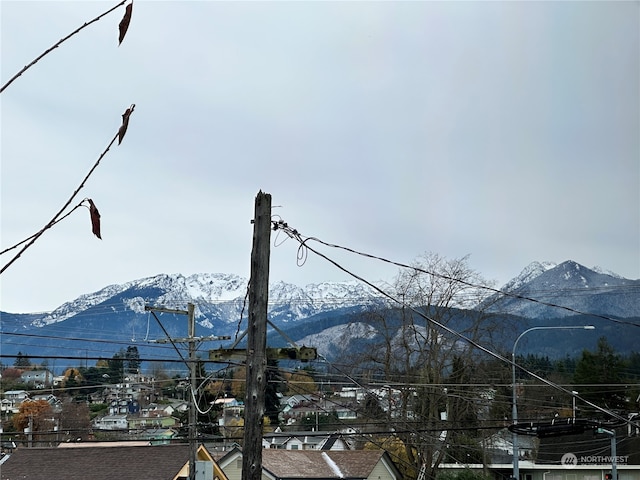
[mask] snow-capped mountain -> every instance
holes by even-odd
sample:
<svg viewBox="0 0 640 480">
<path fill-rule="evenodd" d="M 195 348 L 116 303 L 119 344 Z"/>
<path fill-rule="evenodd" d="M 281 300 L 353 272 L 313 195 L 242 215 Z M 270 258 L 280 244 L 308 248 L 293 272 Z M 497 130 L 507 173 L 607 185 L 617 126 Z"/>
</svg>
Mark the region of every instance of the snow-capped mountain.
<svg viewBox="0 0 640 480">
<path fill-rule="evenodd" d="M 491 300 L 495 302 L 489 310 L 532 318 L 555 318 L 575 315 L 579 313 L 623 317 L 640 317 L 640 280 L 629 280 L 615 274 L 606 273 L 600 268 L 589 269 L 573 261 L 569 260 L 557 265 L 550 262 L 534 262 L 528 266 L 516 277 L 503 286 L 500 291 L 513 295 L 500 296 L 496 302 L 496 295 Z M 552 304 L 558 307 L 553 307 L 545 304 Z"/>
<path fill-rule="evenodd" d="M 202 273 L 186 276 L 179 274 L 163 274 L 106 287 L 96 292 L 85 294 L 45 314 L 14 314 L 1 312 L 0 332 L 3 354 L 13 355 L 20 351 L 47 357 L 74 355 L 84 350 L 107 358 L 125 346 L 135 344 L 140 349 L 142 358 L 159 358 L 158 347 L 148 343 L 160 339 L 185 337 L 186 319 L 174 314 L 158 313 L 158 322 L 145 309 L 145 305 L 184 311 L 190 302 L 196 306 L 197 335 L 235 337 L 246 328 L 248 313 L 248 280 L 237 275 L 217 273 Z M 631 280 L 585 267 L 571 260 L 557 265 L 549 262 L 533 262 L 501 289 L 505 294 L 498 294 L 482 305 L 497 317 L 503 318 L 505 342 L 513 341 L 512 332 L 506 328 L 507 323 L 513 331 L 521 331 L 528 326 L 557 324 L 558 320 L 593 323 L 599 320 L 598 335 L 616 334 L 611 343 L 628 350 L 636 332 L 622 333 L 624 326 L 602 317 L 632 318 L 629 328 L 640 322 L 640 280 Z M 366 349 L 381 334 L 363 313 L 375 308 L 380 313 L 389 308 L 389 315 L 394 315 L 386 298 L 364 284 L 355 282 L 323 282 L 302 287 L 277 281 L 269 287 L 268 319 L 297 343 L 317 347 L 322 355 L 335 358 L 349 356 L 351 352 Z M 268 339 L 271 346 L 281 346 L 288 343 L 272 330 Z M 176 355 L 168 345 L 161 355 Z M 543 334 L 535 336 L 541 341 L 545 340 Z"/>
<path fill-rule="evenodd" d="M 520 274 L 509 281 L 500 289 L 503 291 L 513 291 L 530 282 L 547 271 L 556 267 L 558 265 L 553 262 L 542 262 L 534 261 L 524 268 Z"/>
<path fill-rule="evenodd" d="M 138 314 L 145 314 L 145 305 L 160 306 L 175 309 L 185 309 L 188 302 L 196 305 L 196 321 L 207 328 L 213 328 L 213 322 L 235 323 L 247 315 L 248 280 L 237 275 L 216 273 L 201 273 L 188 276 L 177 274 L 163 274 L 132 281 L 119 285 L 110 285 L 96 292 L 83 295 L 72 301 L 64 304 L 33 322 L 34 326 L 40 327 L 61 322 L 96 309 L 124 313 L 129 311 Z M 270 286 L 268 310 L 271 320 L 280 323 L 286 323 L 301 320 L 317 314 L 340 309 L 361 308 L 380 303 L 383 299 L 375 291 L 362 284 L 354 282 L 325 282 L 301 287 L 283 282 L 277 282 Z"/>
</svg>

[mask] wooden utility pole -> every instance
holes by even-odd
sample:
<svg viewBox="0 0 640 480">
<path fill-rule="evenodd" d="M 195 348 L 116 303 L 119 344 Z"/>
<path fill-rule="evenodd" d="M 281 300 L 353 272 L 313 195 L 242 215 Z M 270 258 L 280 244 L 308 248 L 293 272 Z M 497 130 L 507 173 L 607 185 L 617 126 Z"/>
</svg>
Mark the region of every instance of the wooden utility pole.
<svg viewBox="0 0 640 480">
<path fill-rule="evenodd" d="M 198 446 L 197 431 L 197 407 L 196 403 L 197 395 L 197 364 L 198 360 L 196 356 L 197 348 L 197 344 L 204 341 L 217 340 L 229 340 L 230 336 L 223 336 L 195 337 L 195 330 L 196 325 L 195 318 L 195 305 L 192 303 L 187 303 L 187 310 L 170 309 L 162 307 L 145 306 L 145 311 L 150 311 L 159 322 L 155 312 L 160 312 L 176 314 L 187 315 L 188 319 L 188 336 L 185 338 L 169 338 L 168 334 L 162 325 L 160 324 L 168 338 L 161 340 L 155 340 L 154 343 L 164 343 L 171 342 L 175 348 L 175 343 L 188 343 L 188 350 L 189 354 L 186 363 L 188 367 L 190 380 L 189 391 L 188 431 L 189 453 L 189 480 L 194 480 L 196 473 L 196 459 Z"/>
<path fill-rule="evenodd" d="M 188 342 L 190 382 L 190 392 L 188 417 L 189 453 L 189 480 L 195 480 L 196 468 L 196 454 L 198 446 L 197 432 L 196 391 L 197 387 L 196 368 L 196 351 L 195 332 L 195 308 L 193 303 L 188 303 L 187 307 L 188 317 L 188 338 L 191 340 Z"/>
<path fill-rule="evenodd" d="M 255 200 L 255 208 L 253 242 L 251 258 L 247 352 L 246 369 L 246 386 L 242 475 L 242 480 L 260 480 L 262 476 L 262 430 L 265 405 L 266 371 L 267 358 L 266 353 L 267 309 L 269 274 L 271 220 L 271 195 L 260 191 Z"/>
</svg>

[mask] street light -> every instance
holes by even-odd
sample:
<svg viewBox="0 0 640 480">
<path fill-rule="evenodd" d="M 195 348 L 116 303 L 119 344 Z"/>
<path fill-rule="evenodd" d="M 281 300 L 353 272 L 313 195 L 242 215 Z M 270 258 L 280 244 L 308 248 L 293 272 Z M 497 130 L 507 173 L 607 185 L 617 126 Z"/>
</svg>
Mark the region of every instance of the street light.
<svg viewBox="0 0 640 480">
<path fill-rule="evenodd" d="M 572 397 L 572 409 L 573 417 L 575 420 L 576 416 L 576 396 L 580 393 L 578 392 L 573 390 L 571 391 Z"/>
<path fill-rule="evenodd" d="M 564 330 L 573 329 L 579 329 L 592 330 L 596 328 L 592 325 L 586 325 L 584 326 L 543 326 L 533 327 L 526 330 L 519 335 L 514 343 L 512 353 L 512 419 L 514 424 L 517 424 L 516 383 L 516 366 L 515 355 L 517 344 L 522 337 L 529 332 L 536 330 L 547 330 L 560 329 Z M 519 480 L 519 454 L 517 433 L 513 432 L 513 479 Z"/>
</svg>

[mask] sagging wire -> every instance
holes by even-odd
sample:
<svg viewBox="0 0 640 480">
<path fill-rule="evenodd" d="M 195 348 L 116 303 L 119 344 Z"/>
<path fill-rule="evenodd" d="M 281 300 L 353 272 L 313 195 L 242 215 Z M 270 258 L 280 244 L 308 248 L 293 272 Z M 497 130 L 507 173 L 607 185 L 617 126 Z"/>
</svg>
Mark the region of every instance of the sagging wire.
<svg viewBox="0 0 640 480">
<path fill-rule="evenodd" d="M 518 294 L 513 292 L 509 292 L 485 285 L 477 285 L 467 281 L 432 271 L 429 271 L 414 265 L 410 265 L 398 262 L 343 246 L 326 242 L 316 237 L 309 237 L 303 238 L 301 234 L 295 229 L 291 229 L 285 221 L 279 220 L 273 223 L 273 230 L 283 230 L 288 236 L 300 242 L 297 255 L 298 259 L 298 266 L 302 266 L 305 262 L 300 263 L 300 258 L 306 258 L 308 253 L 301 254 L 301 250 L 309 250 L 317 254 L 317 252 L 307 246 L 307 242 L 314 241 L 331 248 L 339 249 L 368 258 L 380 261 L 399 267 L 413 270 L 417 272 L 428 274 L 445 280 L 459 283 L 472 288 L 480 288 L 501 295 L 535 303 L 549 307 L 561 309 L 579 315 L 587 315 L 602 319 L 616 323 L 640 327 L 640 324 L 619 319 L 604 315 L 585 312 L 569 307 L 548 302 Z M 343 269 L 338 265 L 334 263 L 340 269 L 351 275 L 351 273 Z"/>
<path fill-rule="evenodd" d="M 297 252 L 297 264 L 299 267 L 303 266 L 306 262 L 308 255 L 305 245 L 305 241 L 313 239 L 319 241 L 321 240 L 310 237 L 305 240 L 303 240 L 300 234 L 294 229 L 290 229 L 285 221 L 279 217 L 277 221 L 272 220 L 273 230 L 277 232 L 274 242 L 274 246 L 282 245 L 286 240 L 279 242 L 277 238 L 280 230 L 284 231 L 288 238 L 292 238 L 300 242 Z"/>
<path fill-rule="evenodd" d="M 178 348 L 168 332 L 160 321 L 159 319 L 153 310 L 149 310 L 161 328 L 163 332 L 177 353 L 182 362 L 189 368 L 190 367 L 189 363 L 184 357 Z"/>
<path fill-rule="evenodd" d="M 240 318 L 239 318 L 236 331 L 234 337 L 234 344 L 238 342 L 238 335 L 239 335 L 244 314 L 248 301 L 249 294 L 251 285 L 251 279 L 250 277 L 247 283 L 247 287 L 240 314 Z"/>
<path fill-rule="evenodd" d="M 286 235 L 300 243 L 299 250 L 304 249 L 311 252 L 324 259 L 348 275 L 365 284 L 393 302 L 409 310 L 437 327 L 466 342 L 475 348 L 510 366 L 515 367 L 539 381 L 566 394 L 570 395 L 601 412 L 620 421 L 624 424 L 628 424 L 640 429 L 640 423 L 635 423 L 631 420 L 585 399 L 565 388 L 540 376 L 467 337 L 463 334 L 426 315 L 412 306 L 397 298 L 360 276 L 352 272 L 320 252 L 309 246 L 309 241 L 316 241 L 326 246 L 341 249 L 371 258 L 381 260 L 395 265 L 429 274 L 436 274 L 415 267 L 394 262 L 368 254 L 361 253 L 349 248 L 328 243 L 314 237 L 303 237 L 297 230 L 290 227 L 282 220 L 273 223 L 273 230 L 282 230 Z M 479 287 L 468 282 L 441 275 L 436 275 L 450 281 L 457 281 L 470 287 Z M 483 287 L 501 293 L 501 291 L 488 287 Z M 305 253 L 305 258 L 309 255 Z M 550 303 L 545 305 L 552 306 Z M 297 257 L 300 258 L 300 252 Z M 520 298 L 527 298 L 518 296 Z"/>
</svg>

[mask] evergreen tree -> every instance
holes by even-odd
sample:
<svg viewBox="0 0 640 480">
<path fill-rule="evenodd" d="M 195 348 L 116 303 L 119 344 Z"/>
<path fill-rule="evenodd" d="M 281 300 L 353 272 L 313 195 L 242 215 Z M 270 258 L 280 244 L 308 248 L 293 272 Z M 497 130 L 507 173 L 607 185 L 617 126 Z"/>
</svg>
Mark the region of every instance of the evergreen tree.
<svg viewBox="0 0 640 480">
<path fill-rule="evenodd" d="M 611 410 L 627 410 L 627 402 L 624 390 L 615 385 L 623 383 L 622 372 L 624 364 L 621 358 L 607 341 L 605 337 L 601 337 L 598 341 L 596 353 L 584 350 L 581 357 L 577 363 L 574 376 L 574 382 L 579 390 L 582 397 L 591 402 Z"/>
<path fill-rule="evenodd" d="M 108 360 L 108 370 L 107 375 L 109 376 L 111 383 L 121 383 L 124 379 L 124 366 L 125 352 L 121 349 L 120 351 L 114 354 L 112 358 Z"/>
<path fill-rule="evenodd" d="M 19 351 L 14 362 L 14 366 L 19 367 L 30 367 L 31 363 L 28 356 Z"/>
<path fill-rule="evenodd" d="M 141 365 L 140 356 L 138 350 L 136 346 L 128 346 L 125 355 L 126 363 L 125 368 L 128 373 L 138 373 Z"/>
</svg>

